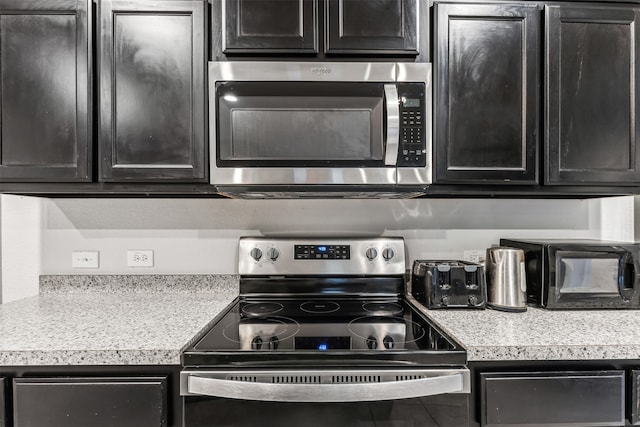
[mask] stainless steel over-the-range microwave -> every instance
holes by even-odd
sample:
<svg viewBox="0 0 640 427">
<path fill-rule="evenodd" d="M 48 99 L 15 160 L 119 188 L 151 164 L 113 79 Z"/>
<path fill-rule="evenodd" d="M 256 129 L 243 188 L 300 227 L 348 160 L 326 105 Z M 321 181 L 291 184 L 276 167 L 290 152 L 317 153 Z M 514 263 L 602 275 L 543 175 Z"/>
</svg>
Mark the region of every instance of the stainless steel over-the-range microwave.
<svg viewBox="0 0 640 427">
<path fill-rule="evenodd" d="M 220 186 L 289 186 L 310 185 L 339 186 L 420 187 L 431 183 L 431 108 L 432 98 L 431 63 L 307 62 L 242 62 L 209 62 L 209 99 L 211 159 L 211 183 Z"/>
</svg>

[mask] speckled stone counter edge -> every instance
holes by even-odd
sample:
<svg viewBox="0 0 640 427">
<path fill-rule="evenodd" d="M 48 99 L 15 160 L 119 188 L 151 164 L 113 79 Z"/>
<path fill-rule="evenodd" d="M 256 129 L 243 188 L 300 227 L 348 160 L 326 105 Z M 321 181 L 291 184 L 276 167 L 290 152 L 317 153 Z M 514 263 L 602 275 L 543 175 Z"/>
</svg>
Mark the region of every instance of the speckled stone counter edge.
<svg viewBox="0 0 640 427">
<path fill-rule="evenodd" d="M 235 275 L 41 275 L 39 285 L 41 294 L 98 292 L 109 293 L 156 293 L 165 292 L 188 293 L 205 293 L 238 294 L 239 276 Z"/>
</svg>

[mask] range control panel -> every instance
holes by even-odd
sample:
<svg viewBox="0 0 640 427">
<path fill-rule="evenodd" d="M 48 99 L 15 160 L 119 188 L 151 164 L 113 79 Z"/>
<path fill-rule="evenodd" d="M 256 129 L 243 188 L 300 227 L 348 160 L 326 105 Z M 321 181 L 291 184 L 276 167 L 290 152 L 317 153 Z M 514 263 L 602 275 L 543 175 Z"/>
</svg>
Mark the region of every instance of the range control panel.
<svg viewBox="0 0 640 427">
<path fill-rule="evenodd" d="M 350 259 L 350 245 L 294 245 L 294 259 L 342 259 L 346 260 Z"/>
<path fill-rule="evenodd" d="M 239 240 L 238 267 L 240 275 L 343 275 L 403 275 L 406 270 L 405 242 L 402 238 L 389 237 L 369 238 L 326 238 L 314 240 L 302 238 L 262 238 L 244 237 Z"/>
</svg>

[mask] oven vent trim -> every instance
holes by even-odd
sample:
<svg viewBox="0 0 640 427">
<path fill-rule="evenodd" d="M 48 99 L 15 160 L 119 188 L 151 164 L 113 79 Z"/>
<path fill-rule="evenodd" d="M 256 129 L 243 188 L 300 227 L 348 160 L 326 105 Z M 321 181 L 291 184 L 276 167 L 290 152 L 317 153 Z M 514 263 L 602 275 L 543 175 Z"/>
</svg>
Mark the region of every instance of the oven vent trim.
<svg viewBox="0 0 640 427">
<path fill-rule="evenodd" d="M 225 380 L 241 382 L 282 384 L 362 384 L 373 383 L 396 382 L 418 380 L 428 378 L 424 375 L 411 374 L 390 376 L 391 375 L 377 375 L 373 374 L 359 375 L 350 375 L 347 374 L 343 375 L 248 375 L 230 375 L 225 377 Z"/>
<path fill-rule="evenodd" d="M 294 375 L 296 376 L 286 375 L 272 376 L 272 383 L 297 384 L 317 384 L 321 383 L 321 376 L 308 376 L 304 375 L 302 376 Z"/>
<path fill-rule="evenodd" d="M 331 376 L 331 384 L 351 384 L 374 383 L 379 383 L 382 381 L 381 376 L 375 375 L 342 375 L 338 376 Z"/>
</svg>

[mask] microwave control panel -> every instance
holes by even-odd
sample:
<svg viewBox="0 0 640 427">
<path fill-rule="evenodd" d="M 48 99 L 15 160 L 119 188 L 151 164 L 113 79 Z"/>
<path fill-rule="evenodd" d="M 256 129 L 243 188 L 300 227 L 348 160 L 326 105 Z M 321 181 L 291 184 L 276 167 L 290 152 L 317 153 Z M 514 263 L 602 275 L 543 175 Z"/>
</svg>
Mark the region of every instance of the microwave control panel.
<svg viewBox="0 0 640 427">
<path fill-rule="evenodd" d="M 427 130 L 425 127 L 425 86 L 421 83 L 400 83 L 398 87 L 400 118 L 400 142 L 399 147 L 398 166 L 405 167 L 424 167 L 426 164 L 426 153 L 425 134 Z"/>
</svg>

